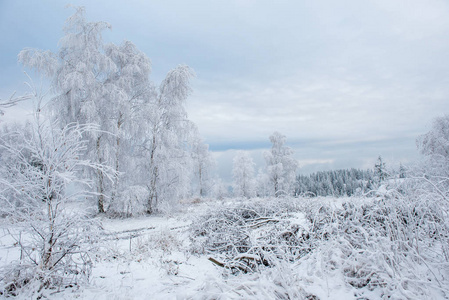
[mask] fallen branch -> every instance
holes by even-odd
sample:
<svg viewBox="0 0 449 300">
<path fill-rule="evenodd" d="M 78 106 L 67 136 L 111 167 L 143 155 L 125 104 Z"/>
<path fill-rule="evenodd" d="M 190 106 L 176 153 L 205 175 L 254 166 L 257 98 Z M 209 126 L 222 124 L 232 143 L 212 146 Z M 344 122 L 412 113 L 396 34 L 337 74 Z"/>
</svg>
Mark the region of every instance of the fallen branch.
<svg viewBox="0 0 449 300">
<path fill-rule="evenodd" d="M 278 219 L 266 218 L 258 218 L 263 220 L 249 225 L 247 226 L 250 228 L 258 228 L 263 225 L 270 222 L 277 223 L 281 220 Z"/>
<path fill-rule="evenodd" d="M 238 269 L 243 272 L 246 273 L 249 271 L 248 268 L 246 268 L 242 266 L 236 265 L 238 266 L 232 265 L 231 266 L 218 261 L 215 259 L 211 257 L 209 257 L 208 260 L 217 265 L 223 268 L 231 269 Z"/>
<path fill-rule="evenodd" d="M 217 265 L 221 267 L 225 267 L 226 266 L 222 263 L 218 261 L 211 257 L 209 257 L 208 260 Z"/>
</svg>

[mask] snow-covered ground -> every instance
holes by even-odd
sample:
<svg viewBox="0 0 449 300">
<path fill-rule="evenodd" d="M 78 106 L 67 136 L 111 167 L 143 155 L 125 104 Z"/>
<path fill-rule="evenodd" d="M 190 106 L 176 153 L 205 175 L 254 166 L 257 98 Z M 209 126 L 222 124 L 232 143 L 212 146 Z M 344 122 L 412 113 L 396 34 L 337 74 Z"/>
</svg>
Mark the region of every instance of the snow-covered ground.
<svg viewBox="0 0 449 300">
<path fill-rule="evenodd" d="M 197 257 L 189 254 L 187 240 L 188 235 L 186 231 L 191 221 L 182 212 L 169 217 L 152 216 L 121 220 L 101 219 L 107 237 L 104 241 L 93 270 L 91 280 L 91 285 L 78 291 L 65 291 L 63 298 L 70 299 L 103 299 L 107 300 L 116 299 L 181 299 L 199 289 L 211 277 L 219 277 L 219 270 L 207 260 L 207 257 Z M 55 297 L 62 296 L 55 293 Z"/>
<path fill-rule="evenodd" d="M 190 254 L 188 247 L 189 242 L 187 230 L 192 221 L 192 216 L 202 212 L 207 208 L 209 204 L 203 203 L 199 205 L 191 204 L 181 211 L 169 216 L 147 216 L 125 219 L 109 219 L 105 217 L 97 218 L 104 230 L 97 244 L 96 251 L 91 253 L 94 263 L 89 285 L 78 288 L 68 289 L 61 291 L 51 291 L 45 295 L 51 299 L 95 299 L 99 300 L 126 299 L 182 299 L 194 296 L 196 292 L 201 290 L 211 279 L 221 277 L 220 268 L 211 263 L 206 256 L 195 256 Z M 12 226 L 3 222 L 2 227 L 3 233 L 0 240 L 0 263 L 4 265 L 18 258 L 20 254 L 20 250 L 16 242 L 7 232 Z"/>
<path fill-rule="evenodd" d="M 373 253 L 355 252 L 348 257 L 341 236 L 316 245 L 316 249 L 297 261 L 280 260 L 269 268 L 262 267 L 255 272 L 234 272 L 211 262 L 208 258 L 225 259 L 218 253 L 199 253 L 192 250 L 192 228 L 203 224 L 195 224 L 205 212 L 217 210 L 217 208 L 236 207 L 244 203 L 236 199 L 227 202 L 212 200 L 195 203 L 185 203 L 178 212 L 167 215 L 144 216 L 125 219 L 111 219 L 101 216 L 94 217 L 102 227 L 90 253 L 91 258 L 94 263 L 89 283 L 60 290 L 45 290 L 43 295 L 49 299 L 89 299 L 102 300 L 125 299 L 327 299 L 383 299 L 386 287 L 368 283 L 358 286 L 360 277 L 354 277 L 355 284 L 350 282 L 352 276 L 349 271 L 353 262 L 356 269 L 366 266 L 369 256 L 376 257 Z M 369 204 L 374 199 L 323 198 L 319 199 L 297 199 L 302 207 L 314 207 L 325 216 L 331 215 L 345 206 L 347 201 Z M 18 246 L 6 230 L 14 230 L 14 226 L 5 222 L 1 224 L 4 233 L 0 239 L 0 263 L 4 265 L 19 257 L 20 251 Z M 317 224 L 312 224 L 304 211 L 292 211 L 282 220 L 293 226 L 300 226 L 303 231 L 312 233 Z M 405 299 L 404 294 L 390 289 L 388 292 L 392 299 Z M 444 299 L 443 294 L 436 292 L 431 298 L 427 295 L 419 299 Z M 376 271 L 370 280 L 376 279 L 377 273 L 382 275 L 383 270 L 377 268 L 373 260 L 374 266 L 367 266 Z M 340 224 L 333 225 L 321 232 L 331 232 Z M 260 235 L 261 228 L 257 226 L 254 232 Z M 18 298 L 28 299 L 29 295 L 25 294 Z M 402 280 L 393 276 L 390 280 Z"/>
</svg>

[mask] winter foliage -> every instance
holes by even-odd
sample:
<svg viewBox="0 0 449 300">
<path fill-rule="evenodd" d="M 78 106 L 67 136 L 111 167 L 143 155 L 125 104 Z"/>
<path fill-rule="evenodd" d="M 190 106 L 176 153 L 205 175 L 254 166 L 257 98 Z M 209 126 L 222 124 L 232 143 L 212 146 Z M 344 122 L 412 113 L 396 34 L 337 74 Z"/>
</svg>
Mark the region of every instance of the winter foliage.
<svg viewBox="0 0 449 300">
<path fill-rule="evenodd" d="M 289 147 L 285 145 L 287 137 L 278 132 L 274 132 L 270 137 L 270 141 L 272 145 L 271 150 L 264 153 L 267 169 L 268 178 L 270 185 L 270 195 L 277 197 L 284 195 L 291 195 L 293 191 L 296 172 L 299 163 L 292 157 L 294 151 Z"/>
<path fill-rule="evenodd" d="M 196 128 L 187 118 L 185 103 L 188 96 L 191 92 L 190 83 L 193 72 L 189 67 L 181 65 L 170 71 L 158 87 L 149 80 L 151 67 L 149 58 L 144 54 L 129 40 L 120 45 L 103 43 L 102 32 L 111 26 L 104 22 L 88 22 L 85 18 L 84 8 L 76 8 L 75 14 L 68 19 L 64 27 L 64 35 L 60 41 L 60 48 L 58 54 L 34 49 L 25 49 L 19 53 L 19 60 L 27 67 L 34 69 L 50 79 L 55 96 L 51 99 L 50 106 L 52 112 L 62 127 L 72 123 L 85 124 L 95 124 L 98 129 L 84 132 L 84 138 L 89 142 L 84 157 L 98 164 L 105 165 L 115 170 L 113 179 L 105 178 L 102 172 L 91 173 L 95 183 L 93 189 L 97 194 L 98 211 L 120 216 L 129 215 L 129 210 L 122 211 L 126 204 L 119 202 L 132 196 L 123 193 L 134 193 L 126 187 L 137 185 L 146 189 L 148 194 L 144 211 L 150 213 L 160 210 L 166 210 L 178 203 L 181 198 L 189 194 L 190 185 L 192 158 L 190 145 L 195 145 L 196 149 L 203 148 L 201 155 L 207 155 L 207 147 L 192 138 L 198 135 Z"/>
<path fill-rule="evenodd" d="M 235 197 L 241 197 L 250 198 L 255 196 L 254 166 L 254 162 L 247 152 L 240 151 L 235 155 L 233 162 L 233 166 L 232 173 L 234 182 L 233 187 L 233 192 Z"/>
<path fill-rule="evenodd" d="M 52 84 L 49 94 L 37 92 L 30 81 L 31 94 L 0 102 L 0 113 L 19 102 L 34 98 L 34 119 L 26 124 L 5 124 L 0 134 L 0 227 L 4 233 L 0 238 L 0 296 L 7 297 L 62 299 L 159 298 L 176 297 L 180 299 L 448 299 L 449 293 L 449 115 L 436 118 L 429 132 L 418 137 L 417 144 L 422 160 L 406 166 L 401 164 L 397 172 L 388 168 L 380 155 L 372 170 L 337 170 L 297 176 L 298 163 L 283 134 L 275 132 L 270 136 L 271 148 L 263 154 L 266 165 L 255 173 L 255 165 L 249 152 L 237 152 L 232 165 L 232 199 L 227 184 L 213 174 L 214 160 L 197 127 L 188 119 L 186 107 L 194 71 L 186 65 L 180 65 L 169 71 L 160 84 L 150 81 L 151 60 L 128 40 L 119 45 L 103 43 L 102 33 L 111 28 L 108 23 L 86 21 L 84 8 L 75 8 L 75 12 L 66 22 L 57 53 L 35 49 L 25 49 L 18 54 L 19 61 L 26 67 L 34 70 Z"/>
<path fill-rule="evenodd" d="M 67 203 L 89 195 L 84 191 L 90 184 L 90 180 L 80 176 L 82 169 L 87 167 L 103 172 L 103 168 L 81 158 L 82 153 L 86 150 L 86 144 L 81 135 L 90 128 L 68 123 L 62 130 L 55 128 L 53 123 L 41 122 L 38 117 L 33 124 L 29 124 L 19 132 L 10 132 L 2 138 L 1 152 L 2 174 L 0 198 L 2 202 L 1 214 L 16 226 L 8 231 L 20 249 L 20 260 L 5 267 L 0 282 L 0 290 L 8 294 L 15 295 L 26 285 L 36 286 L 38 291 L 48 287 L 69 285 L 84 281 L 89 277 L 91 264 L 87 249 L 81 245 L 84 241 L 94 237 L 91 232 L 94 228 L 93 223 L 83 215 L 65 210 Z M 76 185 L 78 192 L 69 193 L 69 185 Z"/>
</svg>

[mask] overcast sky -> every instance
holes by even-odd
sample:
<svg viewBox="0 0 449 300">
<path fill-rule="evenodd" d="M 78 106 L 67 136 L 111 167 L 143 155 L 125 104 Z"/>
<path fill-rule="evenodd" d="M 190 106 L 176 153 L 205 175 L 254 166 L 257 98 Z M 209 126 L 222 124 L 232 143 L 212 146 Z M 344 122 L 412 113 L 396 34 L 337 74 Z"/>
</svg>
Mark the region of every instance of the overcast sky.
<svg viewBox="0 0 449 300">
<path fill-rule="evenodd" d="M 262 151 L 270 146 L 268 138 L 275 130 L 287 135 L 287 142 L 295 151 L 303 173 L 319 170 L 354 167 L 370 168 L 379 154 L 389 163 L 401 162 L 406 164 L 417 157 L 415 138 L 428 130 L 432 119 L 449 111 L 449 2 L 429 0 L 323 1 L 319 0 L 301 1 L 253 1 L 249 0 L 203 1 L 97 1 L 70 1 L 75 5 L 86 6 L 88 20 L 109 22 L 113 28 L 104 35 L 104 41 L 118 43 L 129 39 L 152 60 L 152 80 L 159 83 L 168 71 L 179 64 L 187 64 L 195 70 L 197 76 L 193 82 L 194 93 L 188 100 L 188 112 L 218 160 L 221 176 L 229 176 L 234 152 L 239 149 L 250 150 L 255 161 L 263 167 Z M 65 19 L 74 12 L 61 1 L 26 1 L 0 0 L 0 98 L 7 98 L 12 92 L 24 90 L 25 77 L 21 66 L 17 64 L 17 54 L 24 47 L 56 50 Z M 22 105 L 7 113 L 3 120 L 20 118 Z"/>
</svg>

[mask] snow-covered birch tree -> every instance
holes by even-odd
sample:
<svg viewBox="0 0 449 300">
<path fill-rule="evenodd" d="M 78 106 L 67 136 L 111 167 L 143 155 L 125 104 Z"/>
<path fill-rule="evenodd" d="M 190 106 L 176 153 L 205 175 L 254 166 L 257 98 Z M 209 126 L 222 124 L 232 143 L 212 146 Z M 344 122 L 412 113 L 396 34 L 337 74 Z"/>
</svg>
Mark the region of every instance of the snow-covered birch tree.
<svg viewBox="0 0 449 300">
<path fill-rule="evenodd" d="M 159 87 L 147 102 L 142 112 L 146 117 L 146 124 L 147 132 L 142 146 L 145 160 L 145 179 L 149 194 L 147 205 L 147 212 L 151 213 L 158 209 L 166 209 L 176 204 L 180 198 L 186 196 L 190 189 L 190 182 L 192 174 L 191 159 L 188 147 L 191 143 L 192 135 L 194 131 L 194 124 L 188 120 L 185 105 L 186 100 L 191 92 L 190 82 L 193 72 L 188 66 L 181 65 L 169 72 Z"/>
<path fill-rule="evenodd" d="M 256 195 L 255 187 L 254 172 L 254 167 L 255 165 L 251 157 L 248 152 L 243 151 L 239 151 L 236 155 L 233 160 L 233 166 L 232 170 L 233 180 L 233 188 L 234 196 L 250 198 Z"/>
<path fill-rule="evenodd" d="M 137 49 L 133 42 L 125 41 L 122 45 L 118 46 L 114 44 L 107 45 L 105 50 L 106 54 L 114 63 L 116 67 L 114 73 L 109 76 L 105 83 L 105 89 L 107 92 L 104 96 L 104 102 L 109 102 L 107 109 L 109 110 L 108 115 L 113 124 L 107 130 L 113 134 L 110 147 L 113 150 L 111 154 L 112 158 L 112 165 L 115 171 L 115 176 L 112 183 L 109 206 L 108 209 L 113 213 L 115 202 L 119 200 L 120 195 L 120 190 L 127 190 L 122 188 L 130 185 L 133 178 L 133 170 L 129 168 L 133 166 L 133 160 L 135 155 L 133 151 L 141 138 L 139 128 L 142 122 L 139 115 L 142 104 L 152 89 L 149 82 L 150 62 L 147 56 Z"/>
<path fill-rule="evenodd" d="M 262 198 L 267 196 L 270 195 L 270 190 L 271 184 L 270 184 L 268 176 L 264 169 L 265 168 L 259 168 L 256 177 L 256 193 L 257 197 L 261 197 Z"/>
<path fill-rule="evenodd" d="M 271 186 L 272 194 L 276 197 L 283 195 L 289 195 L 293 192 L 296 173 L 296 170 L 298 166 L 298 162 L 293 157 L 293 150 L 289 147 L 285 145 L 286 137 L 278 132 L 274 132 L 270 137 L 272 147 L 270 151 L 266 151 L 264 155 L 266 162 L 268 178 Z"/>
<path fill-rule="evenodd" d="M 197 133 L 193 139 L 191 149 L 192 162 L 193 172 L 193 195 L 196 195 L 200 197 L 204 197 L 210 193 L 213 185 L 211 174 L 213 163 L 214 165 L 214 160 L 209 150 L 209 145 L 205 144 L 201 137 Z"/>
<path fill-rule="evenodd" d="M 110 163 L 110 154 L 112 150 L 107 140 L 111 138 L 107 131 L 114 126 L 114 121 L 109 118 L 108 109 L 114 106 L 110 99 L 104 96 L 109 94 L 106 84 L 111 75 L 116 72 L 117 68 L 112 59 L 105 54 L 102 38 L 102 32 L 111 26 L 106 22 L 88 22 L 85 18 L 85 9 L 79 6 L 73 15 L 68 18 L 63 29 L 65 35 L 61 39 L 59 43 L 60 47 L 57 54 L 46 51 L 34 49 L 23 49 L 18 56 L 19 60 L 26 66 L 34 69 L 51 79 L 53 89 L 56 94 L 52 102 L 52 107 L 61 127 L 71 123 L 88 124 L 97 124 L 98 130 L 83 133 L 88 139 L 89 144 L 87 148 L 89 158 L 100 164 Z M 106 181 L 101 171 L 96 173 L 96 184 L 98 211 L 105 212 L 105 205 Z"/>
<path fill-rule="evenodd" d="M 50 104 L 61 128 L 74 122 L 80 124 L 96 124 L 96 130 L 82 133 L 88 142 L 85 157 L 100 165 L 106 165 L 115 170 L 113 179 L 108 180 L 101 171 L 91 175 L 95 180 L 94 188 L 97 194 L 97 206 L 100 213 L 110 209 L 112 211 L 124 206 L 120 202 L 121 197 L 130 198 L 125 193 L 133 193 L 127 187 L 136 186 L 145 187 L 148 191 L 147 212 L 151 212 L 163 202 L 174 201 L 189 191 L 191 175 L 191 159 L 189 150 L 195 126 L 188 120 L 184 104 L 191 90 L 189 81 L 193 74 L 192 70 L 186 66 L 180 66 L 170 71 L 158 88 L 149 81 L 150 61 L 133 43 L 127 41 L 119 46 L 112 44 L 105 45 L 101 37 L 104 30 L 110 28 L 109 24 L 102 22 L 87 22 L 83 8 L 76 8 L 75 14 L 68 18 L 64 27 L 64 37 L 60 40 L 58 53 L 33 49 L 26 49 L 20 52 L 19 59 L 24 65 L 36 70 L 51 80 L 55 95 Z"/>
</svg>

